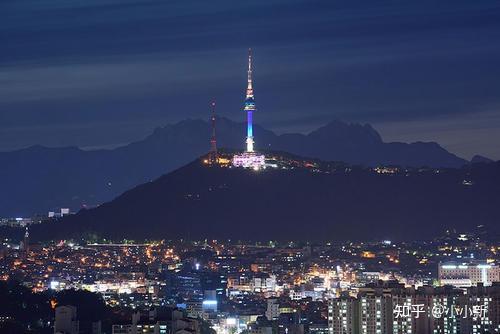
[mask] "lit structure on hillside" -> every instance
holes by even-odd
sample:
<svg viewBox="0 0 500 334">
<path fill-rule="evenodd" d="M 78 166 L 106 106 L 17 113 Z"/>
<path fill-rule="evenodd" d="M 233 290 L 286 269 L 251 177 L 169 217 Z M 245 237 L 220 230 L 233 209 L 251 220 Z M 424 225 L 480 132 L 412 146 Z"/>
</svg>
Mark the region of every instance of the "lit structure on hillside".
<svg viewBox="0 0 500 334">
<path fill-rule="evenodd" d="M 202 162 L 207 165 L 214 166 L 221 166 L 226 167 L 230 165 L 232 161 L 229 157 L 219 154 L 217 147 L 216 130 L 216 104 L 215 100 L 210 103 L 211 109 L 210 123 L 211 125 L 210 150 L 206 158 Z"/>
<path fill-rule="evenodd" d="M 234 155 L 233 160 L 233 165 L 236 167 L 240 167 L 258 169 L 265 167 L 265 156 L 258 154 L 254 151 L 253 120 L 253 114 L 256 109 L 253 89 L 252 72 L 252 56 L 251 49 L 249 49 L 248 60 L 248 68 L 247 85 L 246 96 L 244 106 L 244 110 L 247 114 L 247 126 L 246 149 L 245 153 Z"/>
<path fill-rule="evenodd" d="M 216 102 L 214 101 L 212 102 L 211 103 L 211 122 L 212 132 L 210 142 L 209 164 L 216 164 L 218 161 L 218 155 L 216 139 L 216 117 L 215 112 Z"/>
<path fill-rule="evenodd" d="M 233 160 L 233 166 L 238 167 L 250 168 L 259 169 L 265 165 L 265 157 L 264 155 L 260 155 L 253 153 L 243 152 L 245 153 L 241 154 L 234 155 Z"/>
</svg>

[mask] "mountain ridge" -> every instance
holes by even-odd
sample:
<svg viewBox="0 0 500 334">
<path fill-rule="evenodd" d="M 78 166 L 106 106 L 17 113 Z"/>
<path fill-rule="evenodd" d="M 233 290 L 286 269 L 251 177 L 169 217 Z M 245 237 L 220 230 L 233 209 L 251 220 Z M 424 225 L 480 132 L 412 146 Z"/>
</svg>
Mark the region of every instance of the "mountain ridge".
<svg viewBox="0 0 500 334">
<path fill-rule="evenodd" d="M 76 210 L 84 206 L 94 206 L 109 200 L 126 190 L 180 167 L 206 152 L 209 146 L 210 126 L 208 121 L 190 119 L 156 128 L 150 135 L 141 140 L 112 149 L 84 150 L 76 147 L 48 148 L 38 145 L 16 151 L 0 152 L 0 183 L 5 190 L 0 195 L 0 216 L 24 216 L 64 207 Z M 458 167 L 468 162 L 448 152 L 436 143 L 384 143 L 377 131 L 368 124 L 346 123 L 336 120 L 307 134 L 277 134 L 258 125 L 254 129 L 257 150 L 268 150 L 285 151 L 303 156 L 327 160 L 344 161 L 348 163 L 372 166 L 379 164 L 442 167 Z M 244 147 L 245 124 L 219 117 L 217 121 L 217 137 L 219 146 L 237 150 Z"/>
<path fill-rule="evenodd" d="M 206 238 L 266 240 L 306 239 L 310 240 L 390 238 L 407 240 L 415 238 L 428 238 L 441 233 L 445 229 L 469 230 L 478 224 L 493 227 L 495 233 L 499 232 L 497 223 L 500 218 L 500 195 L 494 185 L 500 183 L 500 162 L 469 165 L 459 169 L 427 170 L 401 170 L 395 173 L 384 174 L 370 168 L 326 164 L 331 171 L 313 168 L 273 168 L 258 172 L 236 168 L 207 167 L 198 159 L 153 181 L 132 188 L 111 201 L 96 208 L 85 210 L 56 222 L 34 227 L 32 234 L 53 239 L 95 234 L 108 238 L 187 238 L 202 239 Z"/>
</svg>

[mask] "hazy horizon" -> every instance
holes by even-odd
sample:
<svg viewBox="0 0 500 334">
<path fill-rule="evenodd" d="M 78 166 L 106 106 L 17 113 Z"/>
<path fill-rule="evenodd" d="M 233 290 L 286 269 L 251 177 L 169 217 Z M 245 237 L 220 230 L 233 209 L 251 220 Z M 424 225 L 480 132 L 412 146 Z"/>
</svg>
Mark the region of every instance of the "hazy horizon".
<svg viewBox="0 0 500 334">
<path fill-rule="evenodd" d="M 251 46 L 254 51 L 254 76 L 257 107 L 255 122 L 278 132 L 306 131 L 333 118 L 373 124 L 387 141 L 436 141 L 455 154 L 468 158 L 476 153 L 500 160 L 500 98 L 498 91 L 500 82 L 500 3 L 492 0 L 477 2 L 466 1 L 374 2 L 363 0 L 349 2 L 282 0 L 246 3 L 224 0 L 203 4 L 192 1 L 175 2 L 126 0 L 50 1 L 43 2 L 6 0 L 0 4 L 0 11 L 4 13 L 0 33 L 5 38 L 0 59 L 0 149 L 7 150 L 37 144 L 92 147 L 113 145 L 137 140 L 157 126 L 188 118 L 207 118 L 209 100 L 217 98 L 219 115 L 243 121 L 241 112 L 246 84 L 246 51 Z"/>
</svg>

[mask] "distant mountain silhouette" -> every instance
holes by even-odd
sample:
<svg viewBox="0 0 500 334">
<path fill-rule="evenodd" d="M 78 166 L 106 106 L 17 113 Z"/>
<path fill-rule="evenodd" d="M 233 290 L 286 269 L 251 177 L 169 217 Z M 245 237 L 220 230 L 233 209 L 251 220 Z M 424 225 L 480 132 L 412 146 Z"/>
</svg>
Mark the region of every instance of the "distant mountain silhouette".
<svg viewBox="0 0 500 334">
<path fill-rule="evenodd" d="M 49 148 L 38 146 L 11 152 L 0 152 L 0 216 L 22 216 L 35 213 L 42 213 L 60 207 L 69 207 L 76 211 L 84 205 L 94 206 L 109 200 L 131 187 L 152 180 L 165 173 L 180 167 L 206 152 L 209 146 L 210 127 L 207 121 L 197 120 L 187 120 L 175 124 L 156 129 L 151 135 L 140 141 L 111 150 L 84 151 L 75 147 L 63 148 Z M 342 161 L 353 164 L 370 165 L 388 164 L 393 165 L 443 167 L 458 167 L 464 165 L 466 161 L 450 153 L 435 143 L 384 143 L 379 135 L 370 125 L 350 124 L 338 121 L 334 121 L 306 135 L 300 134 L 288 134 L 278 135 L 259 126 L 255 126 L 256 147 L 260 150 L 278 150 L 326 160 Z M 217 135 L 219 147 L 239 149 L 244 147 L 245 124 L 234 122 L 225 118 L 219 118 L 217 124 Z"/>
<path fill-rule="evenodd" d="M 154 181 L 139 186 L 100 206 L 43 226 L 35 226 L 31 235 L 48 238 L 67 238 L 89 232 L 116 238 L 208 238 L 306 240 L 397 238 L 401 239 L 430 238 L 448 229 L 469 230 L 480 224 L 492 228 L 495 233 L 499 231 L 500 209 L 500 194 L 497 187 L 500 182 L 500 163 L 470 165 L 459 169 L 428 170 L 388 175 L 378 174 L 370 170 L 354 167 L 351 172 L 317 173 L 302 169 L 289 170 L 275 169 L 257 172 L 234 168 L 207 167 L 195 161 Z"/>
<path fill-rule="evenodd" d="M 491 159 L 480 155 L 474 155 L 471 160 L 471 163 L 491 163 L 495 161 Z"/>
</svg>

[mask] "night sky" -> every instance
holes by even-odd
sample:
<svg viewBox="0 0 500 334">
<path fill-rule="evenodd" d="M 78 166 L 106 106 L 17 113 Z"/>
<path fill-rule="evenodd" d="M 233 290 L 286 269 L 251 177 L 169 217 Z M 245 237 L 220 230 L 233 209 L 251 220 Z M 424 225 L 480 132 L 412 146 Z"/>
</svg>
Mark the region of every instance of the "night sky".
<svg viewBox="0 0 500 334">
<path fill-rule="evenodd" d="M 111 147 L 143 138 L 156 127 L 188 118 L 208 118 L 208 101 L 214 97 L 218 100 L 218 113 L 235 120 L 244 120 L 242 109 L 246 83 L 246 51 L 253 47 L 255 63 L 256 122 L 280 133 L 292 131 L 306 132 L 333 119 L 373 124 L 387 141 L 436 141 L 454 153 L 467 158 L 477 153 L 500 160 L 500 0 L 405 1 L 267 0 L 260 1 L 122 0 L 1 0 L 0 5 L 0 150 L 10 150 L 37 144 L 52 146 L 77 145 L 86 148 Z"/>
</svg>

